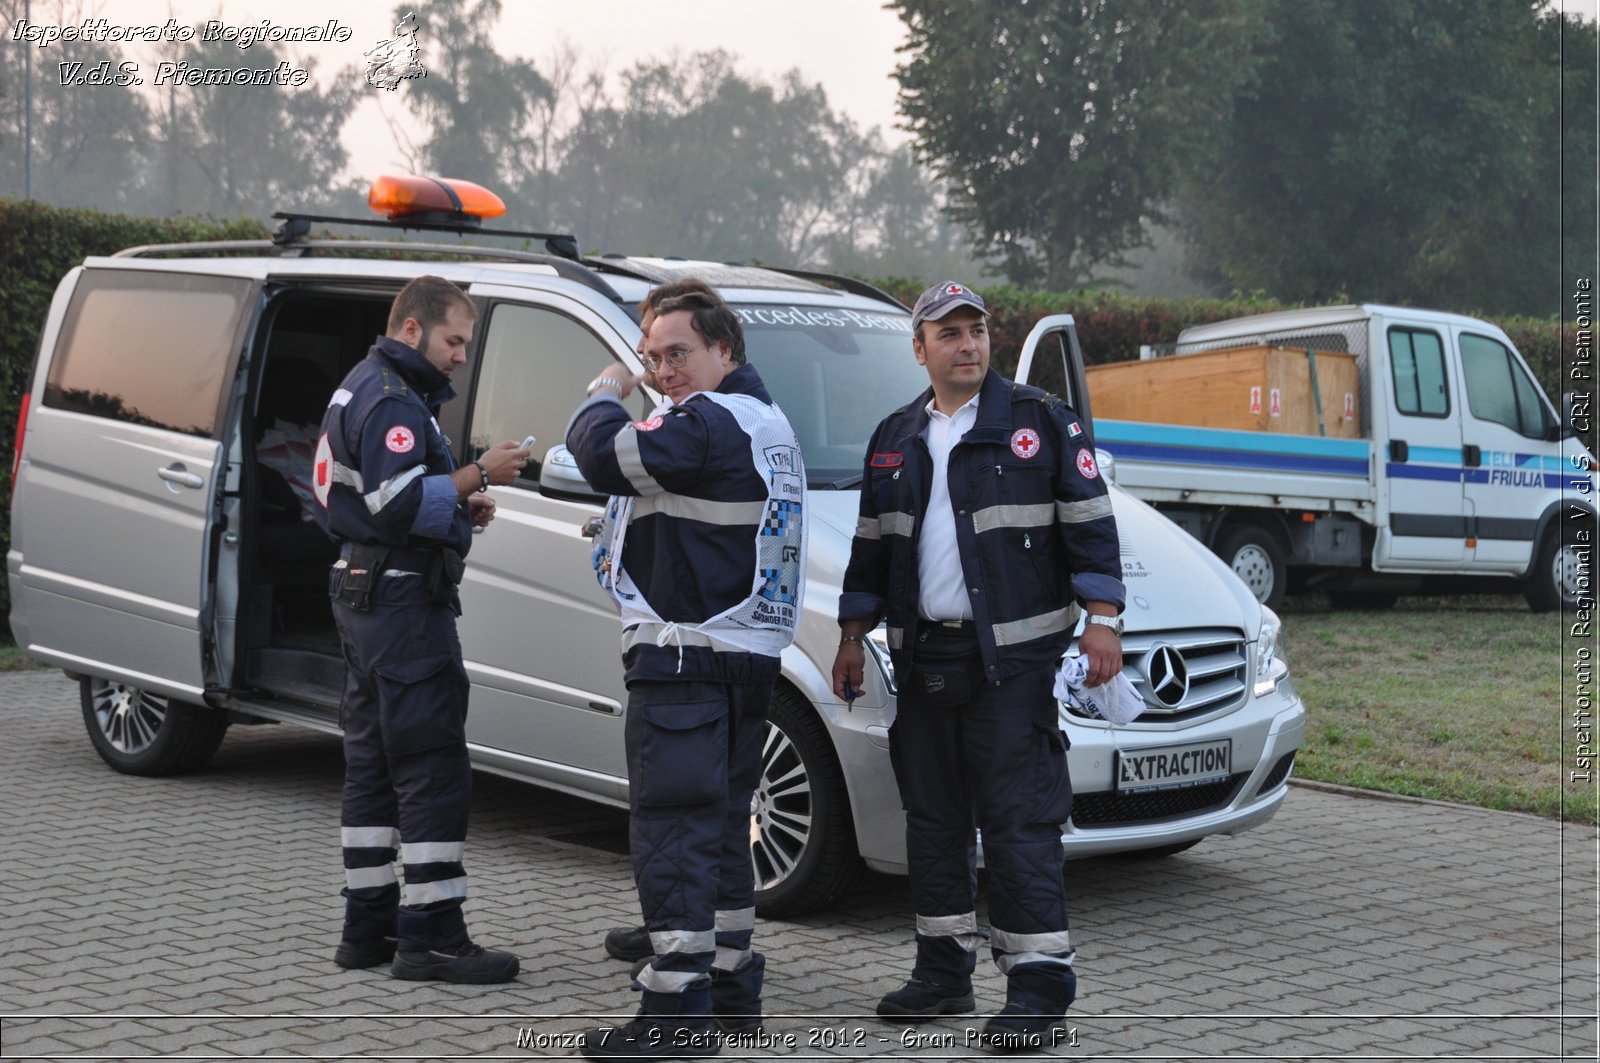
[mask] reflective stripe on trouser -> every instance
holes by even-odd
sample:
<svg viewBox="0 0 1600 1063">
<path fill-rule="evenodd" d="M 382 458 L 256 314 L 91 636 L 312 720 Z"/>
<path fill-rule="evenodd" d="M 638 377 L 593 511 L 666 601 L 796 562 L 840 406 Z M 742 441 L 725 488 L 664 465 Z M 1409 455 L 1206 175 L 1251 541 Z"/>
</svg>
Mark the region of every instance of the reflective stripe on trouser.
<svg viewBox="0 0 1600 1063">
<path fill-rule="evenodd" d="M 636 681 L 630 685 L 624 736 L 630 783 L 630 848 L 644 920 L 657 956 L 639 975 L 645 1012 L 675 1013 L 677 1003 L 658 999 L 708 987 L 714 969 L 725 996 L 758 1006 L 762 968 L 751 950 L 754 921 L 754 881 L 750 847 L 750 801 L 761 771 L 761 741 L 771 684 Z"/>
<path fill-rule="evenodd" d="M 1060 824 L 1070 815 L 1072 795 L 1048 669 L 980 687 L 967 704 L 945 708 L 922 703 L 911 688 L 902 689 L 896 722 L 890 730 L 891 755 L 906 812 L 908 868 L 917 920 L 917 960 L 911 977 L 961 989 L 969 984 L 981 938 L 975 919 L 976 881 L 975 827 L 981 827 L 988 879 L 992 953 L 1008 980 L 1008 997 L 1044 1012 L 1063 1011 L 1075 994 L 1062 867 Z"/>
<path fill-rule="evenodd" d="M 401 950 L 412 951 L 454 947 L 468 940 L 461 906 L 467 890 L 462 862 L 471 780 L 464 736 L 467 688 L 452 609 L 425 602 L 416 581 L 380 580 L 370 612 L 360 614 L 336 603 L 333 608 L 344 648 L 346 682 L 341 708 L 346 769 L 341 821 L 346 873 L 345 938 L 398 937 Z M 405 880 L 403 892 L 393 870 L 397 843 Z"/>
</svg>

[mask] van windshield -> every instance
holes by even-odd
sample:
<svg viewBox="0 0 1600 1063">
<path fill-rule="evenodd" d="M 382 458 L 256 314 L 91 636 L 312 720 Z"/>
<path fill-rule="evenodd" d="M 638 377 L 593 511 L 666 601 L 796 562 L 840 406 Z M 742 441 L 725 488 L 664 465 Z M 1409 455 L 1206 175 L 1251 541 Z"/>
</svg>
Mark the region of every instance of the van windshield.
<svg viewBox="0 0 1600 1063">
<path fill-rule="evenodd" d="M 878 423 L 893 410 L 909 402 L 929 386 L 925 370 L 914 360 L 908 314 L 895 311 L 867 311 L 782 304 L 734 306 L 745 330 L 747 355 L 797 434 L 812 488 L 854 487 L 861 477 L 866 445 Z"/>
</svg>

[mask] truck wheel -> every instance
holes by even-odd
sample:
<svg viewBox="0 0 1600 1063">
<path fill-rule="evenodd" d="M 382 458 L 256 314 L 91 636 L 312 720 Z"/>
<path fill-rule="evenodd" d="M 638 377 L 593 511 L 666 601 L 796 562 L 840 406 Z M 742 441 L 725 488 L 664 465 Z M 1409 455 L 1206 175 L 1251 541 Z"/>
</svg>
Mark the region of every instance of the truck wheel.
<svg viewBox="0 0 1600 1063">
<path fill-rule="evenodd" d="M 1582 556 L 1574 542 L 1572 532 L 1562 535 L 1559 528 L 1552 527 L 1547 533 L 1538 550 L 1525 585 L 1525 597 L 1533 612 L 1551 612 L 1559 609 L 1576 610 L 1589 580 Z"/>
<path fill-rule="evenodd" d="M 99 756 L 115 770 L 131 775 L 156 776 L 175 774 L 198 769 L 208 762 L 222 740 L 229 721 L 221 712 L 161 698 L 136 687 L 97 677 L 80 678 L 82 714 L 92 743 Z"/>
<path fill-rule="evenodd" d="M 843 774 L 823 725 L 806 701 L 792 689 L 781 684 L 774 690 L 764 738 L 762 774 L 752 801 L 752 855 L 755 871 L 757 911 L 765 918 L 809 913 L 829 905 L 853 883 L 862 869 Z"/>
<path fill-rule="evenodd" d="M 1264 529 L 1253 525 L 1239 525 L 1222 532 L 1215 552 L 1249 588 L 1258 600 L 1271 609 L 1280 606 L 1287 587 L 1287 571 L 1284 553 L 1274 537 Z"/>
</svg>

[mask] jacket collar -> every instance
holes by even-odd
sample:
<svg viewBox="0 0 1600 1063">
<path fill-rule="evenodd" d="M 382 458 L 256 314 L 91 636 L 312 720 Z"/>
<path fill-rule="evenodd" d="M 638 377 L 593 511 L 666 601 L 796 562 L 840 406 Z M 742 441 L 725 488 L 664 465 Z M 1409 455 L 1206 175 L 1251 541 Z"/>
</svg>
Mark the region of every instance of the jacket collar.
<svg viewBox="0 0 1600 1063">
<path fill-rule="evenodd" d="M 387 364 L 397 371 L 409 386 L 415 389 L 429 407 L 439 407 L 455 396 L 448 377 L 431 364 L 421 352 L 401 341 L 385 336 L 379 336 L 369 354 Z"/>
<path fill-rule="evenodd" d="M 715 391 L 719 394 L 730 395 L 740 394 L 752 397 L 768 405 L 774 404 L 763 382 L 753 366 L 747 362 L 737 366 L 725 376 Z"/>
<path fill-rule="evenodd" d="M 1004 441 L 1012 428 L 1011 393 L 1012 383 L 990 367 L 980 387 L 976 421 L 964 437 L 964 441 L 981 442 Z M 927 428 L 929 416 L 926 408 L 933 398 L 931 386 L 897 413 L 907 419 L 900 439 L 908 440 L 922 434 Z"/>
</svg>

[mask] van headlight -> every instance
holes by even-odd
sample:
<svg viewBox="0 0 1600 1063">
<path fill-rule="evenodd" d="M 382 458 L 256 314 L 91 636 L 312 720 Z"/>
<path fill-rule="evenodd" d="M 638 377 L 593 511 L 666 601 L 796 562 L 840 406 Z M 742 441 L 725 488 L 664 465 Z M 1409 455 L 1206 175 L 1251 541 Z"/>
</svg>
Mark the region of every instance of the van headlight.
<svg viewBox="0 0 1600 1063">
<path fill-rule="evenodd" d="M 1255 673 L 1254 695 L 1259 696 L 1274 692 L 1279 681 L 1287 672 L 1287 664 L 1283 657 L 1282 628 L 1281 618 L 1270 608 L 1261 606 L 1262 621 L 1255 652 Z"/>
<path fill-rule="evenodd" d="M 883 676 L 888 692 L 892 695 L 896 695 L 897 691 L 892 660 L 887 639 L 887 629 L 885 624 L 881 624 L 868 634 L 867 645 Z"/>
</svg>

